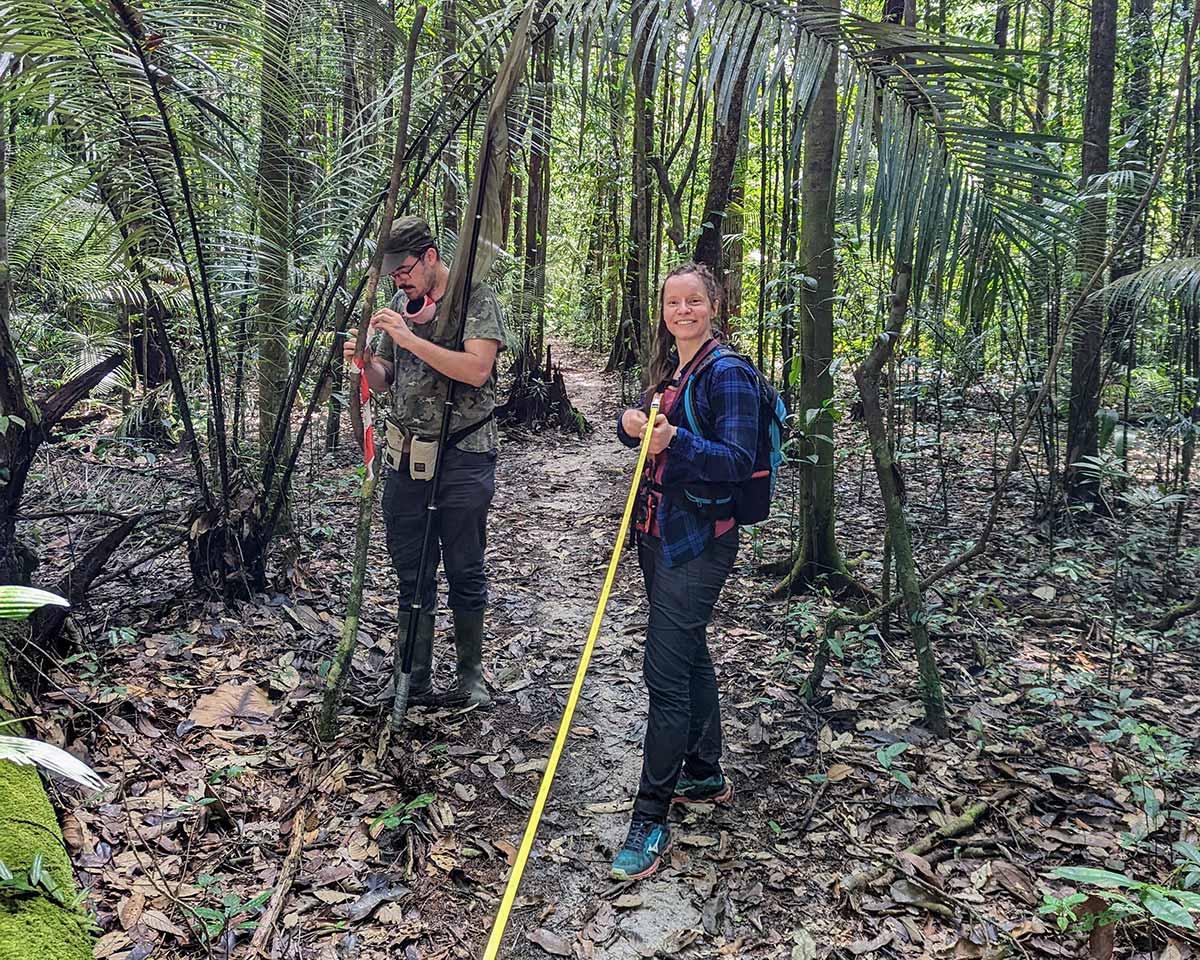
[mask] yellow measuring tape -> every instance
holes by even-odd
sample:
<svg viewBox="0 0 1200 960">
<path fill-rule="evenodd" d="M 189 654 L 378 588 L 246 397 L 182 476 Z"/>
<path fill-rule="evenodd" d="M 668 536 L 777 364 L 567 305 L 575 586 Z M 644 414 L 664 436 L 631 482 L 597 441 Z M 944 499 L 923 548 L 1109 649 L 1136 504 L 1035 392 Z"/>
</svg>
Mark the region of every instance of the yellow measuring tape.
<svg viewBox="0 0 1200 960">
<path fill-rule="evenodd" d="M 512 908 L 566 740 L 588 668 L 618 566 L 621 552 L 630 524 L 638 486 L 647 457 L 652 430 L 658 412 L 659 404 L 657 396 L 652 403 L 647 427 L 642 440 L 636 467 L 617 538 L 594 616 L 556 737 L 522 841 L 484 954 L 484 960 L 496 960 Z"/>
</svg>

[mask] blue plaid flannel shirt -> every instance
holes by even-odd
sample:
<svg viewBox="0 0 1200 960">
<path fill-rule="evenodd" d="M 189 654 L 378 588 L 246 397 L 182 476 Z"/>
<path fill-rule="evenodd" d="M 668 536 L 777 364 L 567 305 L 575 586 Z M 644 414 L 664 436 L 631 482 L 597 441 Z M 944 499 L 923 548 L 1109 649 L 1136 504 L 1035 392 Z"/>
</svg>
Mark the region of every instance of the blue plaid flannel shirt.
<svg viewBox="0 0 1200 960">
<path fill-rule="evenodd" d="M 663 487 L 693 483 L 721 483 L 738 485 L 751 478 L 758 444 L 760 393 L 756 375 L 744 361 L 734 356 L 722 356 L 715 360 L 692 390 L 694 408 L 699 424 L 717 439 L 707 439 L 680 425 L 666 453 L 668 457 L 663 476 Z M 698 557 L 713 538 L 713 522 L 704 520 L 668 491 L 659 502 L 657 516 L 665 564 L 672 568 Z M 636 448 L 640 442 L 626 433 L 617 417 L 617 436 L 625 446 Z M 684 422 L 682 416 L 670 419 Z"/>
</svg>

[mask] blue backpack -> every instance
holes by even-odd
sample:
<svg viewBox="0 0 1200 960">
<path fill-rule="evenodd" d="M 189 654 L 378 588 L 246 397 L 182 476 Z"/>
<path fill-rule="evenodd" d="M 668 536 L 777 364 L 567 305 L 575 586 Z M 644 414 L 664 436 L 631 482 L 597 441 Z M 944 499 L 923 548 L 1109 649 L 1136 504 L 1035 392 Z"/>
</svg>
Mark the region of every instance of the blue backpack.
<svg viewBox="0 0 1200 960">
<path fill-rule="evenodd" d="M 734 357 L 746 364 L 752 372 L 758 385 L 759 401 L 759 432 L 753 472 L 747 481 L 730 489 L 716 485 L 688 485 L 682 489 L 690 506 L 709 519 L 726 519 L 732 516 L 738 524 L 748 525 L 761 522 L 769 516 L 771 502 L 776 490 L 778 471 L 785 458 L 782 448 L 787 410 L 779 393 L 755 365 L 750 358 L 723 345 L 717 345 L 706 353 L 694 368 L 684 372 L 681 396 L 671 411 L 681 410 L 688 429 L 700 436 L 706 436 L 699 422 L 694 400 L 694 384 L 721 357 Z"/>
</svg>

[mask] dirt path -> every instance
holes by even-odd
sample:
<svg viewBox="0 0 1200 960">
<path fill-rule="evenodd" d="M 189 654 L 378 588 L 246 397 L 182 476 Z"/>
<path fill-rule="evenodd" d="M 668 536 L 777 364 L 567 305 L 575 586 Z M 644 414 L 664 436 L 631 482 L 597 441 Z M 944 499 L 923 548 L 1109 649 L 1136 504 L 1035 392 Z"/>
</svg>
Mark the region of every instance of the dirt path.
<svg viewBox="0 0 1200 960">
<path fill-rule="evenodd" d="M 699 922 L 699 913 L 691 904 L 692 889 L 669 878 L 641 885 L 641 906 L 617 914 L 610 904 L 615 885 L 606 876 L 611 857 L 623 841 L 629 818 L 628 807 L 637 782 L 645 720 L 645 695 L 640 679 L 640 652 L 645 618 L 644 594 L 632 552 L 625 553 L 575 720 L 574 729 L 595 732 L 573 738 L 559 770 L 521 894 L 556 907 L 539 928 L 569 943 L 600 913 L 590 939 L 611 930 L 610 947 L 597 942 L 594 957 L 638 957 L 637 944 L 650 956 L 673 931 L 691 928 Z M 613 386 L 593 370 L 576 366 L 564 372 L 574 401 L 597 429 L 588 444 L 560 450 L 549 458 L 524 457 L 518 468 L 527 478 L 540 471 L 546 489 L 530 499 L 527 519 L 506 514 L 510 530 L 530 521 L 545 532 L 543 590 L 536 607 L 541 627 L 560 627 L 574 639 L 554 665 L 564 681 L 574 675 L 575 659 L 591 620 L 622 509 L 633 460 L 631 454 L 612 439 Z M 546 953 L 526 937 L 539 926 L 533 905 L 513 918 L 508 943 L 511 957 L 541 957 Z M 589 813 L 588 806 L 613 813 Z"/>
<path fill-rule="evenodd" d="M 727 867 L 734 858 L 732 835 L 747 836 L 752 793 L 745 764 L 738 776 L 744 795 L 732 813 L 701 808 L 672 821 L 677 841 L 670 865 L 652 880 L 628 888 L 609 880 L 608 868 L 625 835 L 640 769 L 647 699 L 640 675 L 645 621 L 645 595 L 633 553 L 625 553 L 576 716 L 568 755 L 563 758 L 521 892 L 529 906 L 513 915 L 505 955 L 515 958 L 546 957 L 546 951 L 574 945 L 585 955 L 605 960 L 673 953 L 707 933 L 709 942 L 735 942 L 741 923 L 722 923 L 727 885 L 717 879 L 717 866 Z M 509 456 L 501 475 L 506 493 L 492 527 L 517 543 L 538 543 L 535 561 L 543 572 L 531 618 L 523 623 L 510 613 L 511 629 L 562 636 L 568 641 L 555 649 L 550 672 L 556 685 L 555 705 L 561 709 L 594 608 L 624 502 L 633 462 L 632 454 L 614 441 L 611 426 L 617 410 L 615 386 L 589 367 L 578 363 L 565 371 L 572 398 L 597 429 L 590 441 L 549 451 L 528 450 Z M 727 592 L 713 636 L 719 636 L 732 620 Z M 773 856 L 764 854 L 748 871 L 766 881 Z M 739 644 L 714 643 L 718 662 Z M 528 508 L 516 509 L 523 477 Z M 727 714 L 731 712 L 730 676 L 724 678 Z M 698 946 L 691 956 L 716 955 Z"/>
</svg>

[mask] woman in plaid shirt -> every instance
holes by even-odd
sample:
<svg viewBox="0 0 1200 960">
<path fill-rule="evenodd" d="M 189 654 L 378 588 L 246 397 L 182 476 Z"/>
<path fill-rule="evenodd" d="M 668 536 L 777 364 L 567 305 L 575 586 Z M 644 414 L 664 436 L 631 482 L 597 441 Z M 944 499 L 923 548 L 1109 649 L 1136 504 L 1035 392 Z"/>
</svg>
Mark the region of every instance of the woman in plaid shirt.
<svg viewBox="0 0 1200 960">
<path fill-rule="evenodd" d="M 720 767 L 721 745 L 719 693 L 706 635 L 716 601 L 738 553 L 738 529 L 732 517 L 731 491 L 751 477 L 758 443 L 759 391 L 756 373 L 737 354 L 721 352 L 711 361 L 708 355 L 721 347 L 713 326 L 719 315 L 720 289 L 708 267 L 690 262 L 672 269 L 663 283 L 655 354 L 645 408 L 624 410 L 616 427 L 621 442 L 637 448 L 648 426 L 653 430 L 648 452 L 652 458 L 641 486 L 642 508 L 637 534 L 638 552 L 650 606 L 643 672 L 649 693 L 649 711 L 640 785 L 627 838 L 612 867 L 612 876 L 624 880 L 644 878 L 657 870 L 672 843 L 667 817 L 673 802 L 732 802 L 733 788 Z M 677 395 L 694 368 L 703 372 L 689 387 L 698 433 L 688 428 Z M 647 419 L 652 394 L 661 394 L 660 413 L 651 427 Z M 706 492 L 705 506 L 700 508 L 688 488 Z"/>
</svg>

